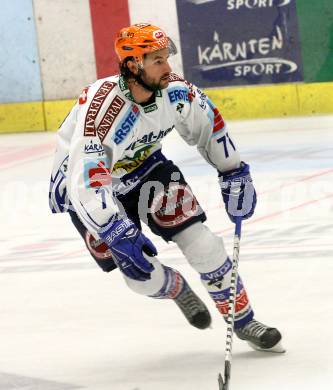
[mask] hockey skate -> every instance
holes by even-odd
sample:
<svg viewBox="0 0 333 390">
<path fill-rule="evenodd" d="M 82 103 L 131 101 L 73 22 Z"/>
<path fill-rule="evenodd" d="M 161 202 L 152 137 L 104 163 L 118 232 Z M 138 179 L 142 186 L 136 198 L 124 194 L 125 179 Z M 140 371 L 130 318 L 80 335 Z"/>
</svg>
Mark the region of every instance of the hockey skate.
<svg viewBox="0 0 333 390">
<path fill-rule="evenodd" d="M 253 319 L 249 322 L 243 327 L 235 330 L 236 335 L 242 340 L 246 340 L 251 347 L 256 350 L 270 352 L 281 353 L 286 352 L 281 343 L 281 333 L 275 328 L 269 327 Z"/>
<path fill-rule="evenodd" d="M 190 324 L 199 329 L 204 329 L 210 326 L 211 322 L 211 316 L 206 306 L 200 299 L 191 289 L 185 280 L 185 282 L 182 290 L 174 300 Z"/>
</svg>

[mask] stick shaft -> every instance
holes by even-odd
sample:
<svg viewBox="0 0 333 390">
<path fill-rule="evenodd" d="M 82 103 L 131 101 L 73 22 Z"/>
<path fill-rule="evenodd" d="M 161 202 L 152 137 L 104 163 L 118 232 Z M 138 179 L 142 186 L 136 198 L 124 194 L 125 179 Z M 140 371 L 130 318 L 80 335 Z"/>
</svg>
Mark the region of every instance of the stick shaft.
<svg viewBox="0 0 333 390">
<path fill-rule="evenodd" d="M 224 385 L 224 389 L 228 390 L 229 384 L 231 368 L 232 350 L 234 319 L 236 301 L 237 285 L 238 267 L 240 246 L 241 230 L 241 226 L 242 218 L 236 218 L 236 222 L 234 238 L 233 256 L 232 263 L 232 270 L 230 286 L 229 301 L 229 306 L 227 320 L 227 332 L 226 336 L 225 357 L 225 365 L 224 374 L 225 378 Z"/>
</svg>

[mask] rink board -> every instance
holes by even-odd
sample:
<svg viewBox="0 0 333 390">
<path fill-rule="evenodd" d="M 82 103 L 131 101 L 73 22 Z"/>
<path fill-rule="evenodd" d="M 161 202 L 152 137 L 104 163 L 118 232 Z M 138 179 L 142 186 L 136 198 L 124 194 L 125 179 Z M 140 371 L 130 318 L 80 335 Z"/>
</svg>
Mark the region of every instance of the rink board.
<svg viewBox="0 0 333 390">
<path fill-rule="evenodd" d="M 209 89 L 205 91 L 218 107 L 226 119 L 249 119 L 307 115 L 329 113 L 333 113 L 333 83 L 314 83 L 310 84 L 285 84 L 272 86 L 228 88 L 222 89 Z M 53 131 L 57 129 L 76 101 L 74 99 L 39 102 L 7 104 L 0 105 L 0 133 L 36 131 Z"/>
</svg>

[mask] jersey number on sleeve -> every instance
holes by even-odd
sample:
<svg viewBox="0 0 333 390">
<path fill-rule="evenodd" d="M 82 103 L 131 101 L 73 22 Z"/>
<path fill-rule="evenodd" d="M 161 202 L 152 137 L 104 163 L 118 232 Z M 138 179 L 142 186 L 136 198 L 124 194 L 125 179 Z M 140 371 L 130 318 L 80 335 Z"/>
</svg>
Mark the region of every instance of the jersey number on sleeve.
<svg viewBox="0 0 333 390">
<path fill-rule="evenodd" d="M 232 141 L 229 137 L 228 133 L 225 134 L 225 135 L 218 139 L 217 140 L 218 143 L 220 143 L 222 142 L 224 147 L 225 157 L 227 158 L 229 157 L 228 144 L 229 143 L 235 152 L 236 149 Z"/>
<path fill-rule="evenodd" d="M 98 194 L 101 195 L 102 206 L 102 210 L 103 209 L 107 208 L 106 199 L 106 190 L 102 187 L 101 187 L 97 190 L 96 191 L 97 196 Z"/>
</svg>

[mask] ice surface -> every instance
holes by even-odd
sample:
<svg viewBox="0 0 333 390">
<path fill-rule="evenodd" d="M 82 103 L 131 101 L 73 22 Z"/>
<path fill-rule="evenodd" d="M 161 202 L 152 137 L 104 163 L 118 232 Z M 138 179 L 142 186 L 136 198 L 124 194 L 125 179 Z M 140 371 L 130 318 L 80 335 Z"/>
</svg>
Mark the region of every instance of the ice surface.
<svg viewBox="0 0 333 390">
<path fill-rule="evenodd" d="M 0 174 L 1 251 L 0 259 L 0 390 L 26 389 L 59 390 L 84 389 L 103 390 L 218 390 L 217 375 L 223 368 L 225 333 L 226 327 L 195 273 L 186 262 L 178 249 L 147 233 L 158 247 L 161 261 L 180 270 L 209 307 L 213 316 L 213 328 L 202 332 L 189 326 L 173 302 L 149 299 L 135 294 L 126 287 L 118 271 L 107 274 L 100 271 L 85 249 L 84 244 L 70 223 L 67 215 L 51 215 L 48 208 L 48 183 L 53 157 L 55 134 L 1 135 Z M 333 116 L 320 117 L 240 122 L 231 122 L 229 127 L 241 151 L 244 160 L 250 163 L 258 193 L 258 206 L 254 217 L 244 224 L 240 255 L 240 271 L 247 287 L 258 320 L 278 327 L 282 331 L 287 354 L 274 355 L 252 351 L 244 342 L 234 339 L 231 390 L 331 389 L 333 385 L 333 291 L 332 287 L 333 273 Z M 164 152 L 180 166 L 208 216 L 207 226 L 223 237 L 231 254 L 233 228 L 222 208 L 216 174 L 193 148 L 188 147 L 175 133 L 167 136 Z"/>
</svg>

